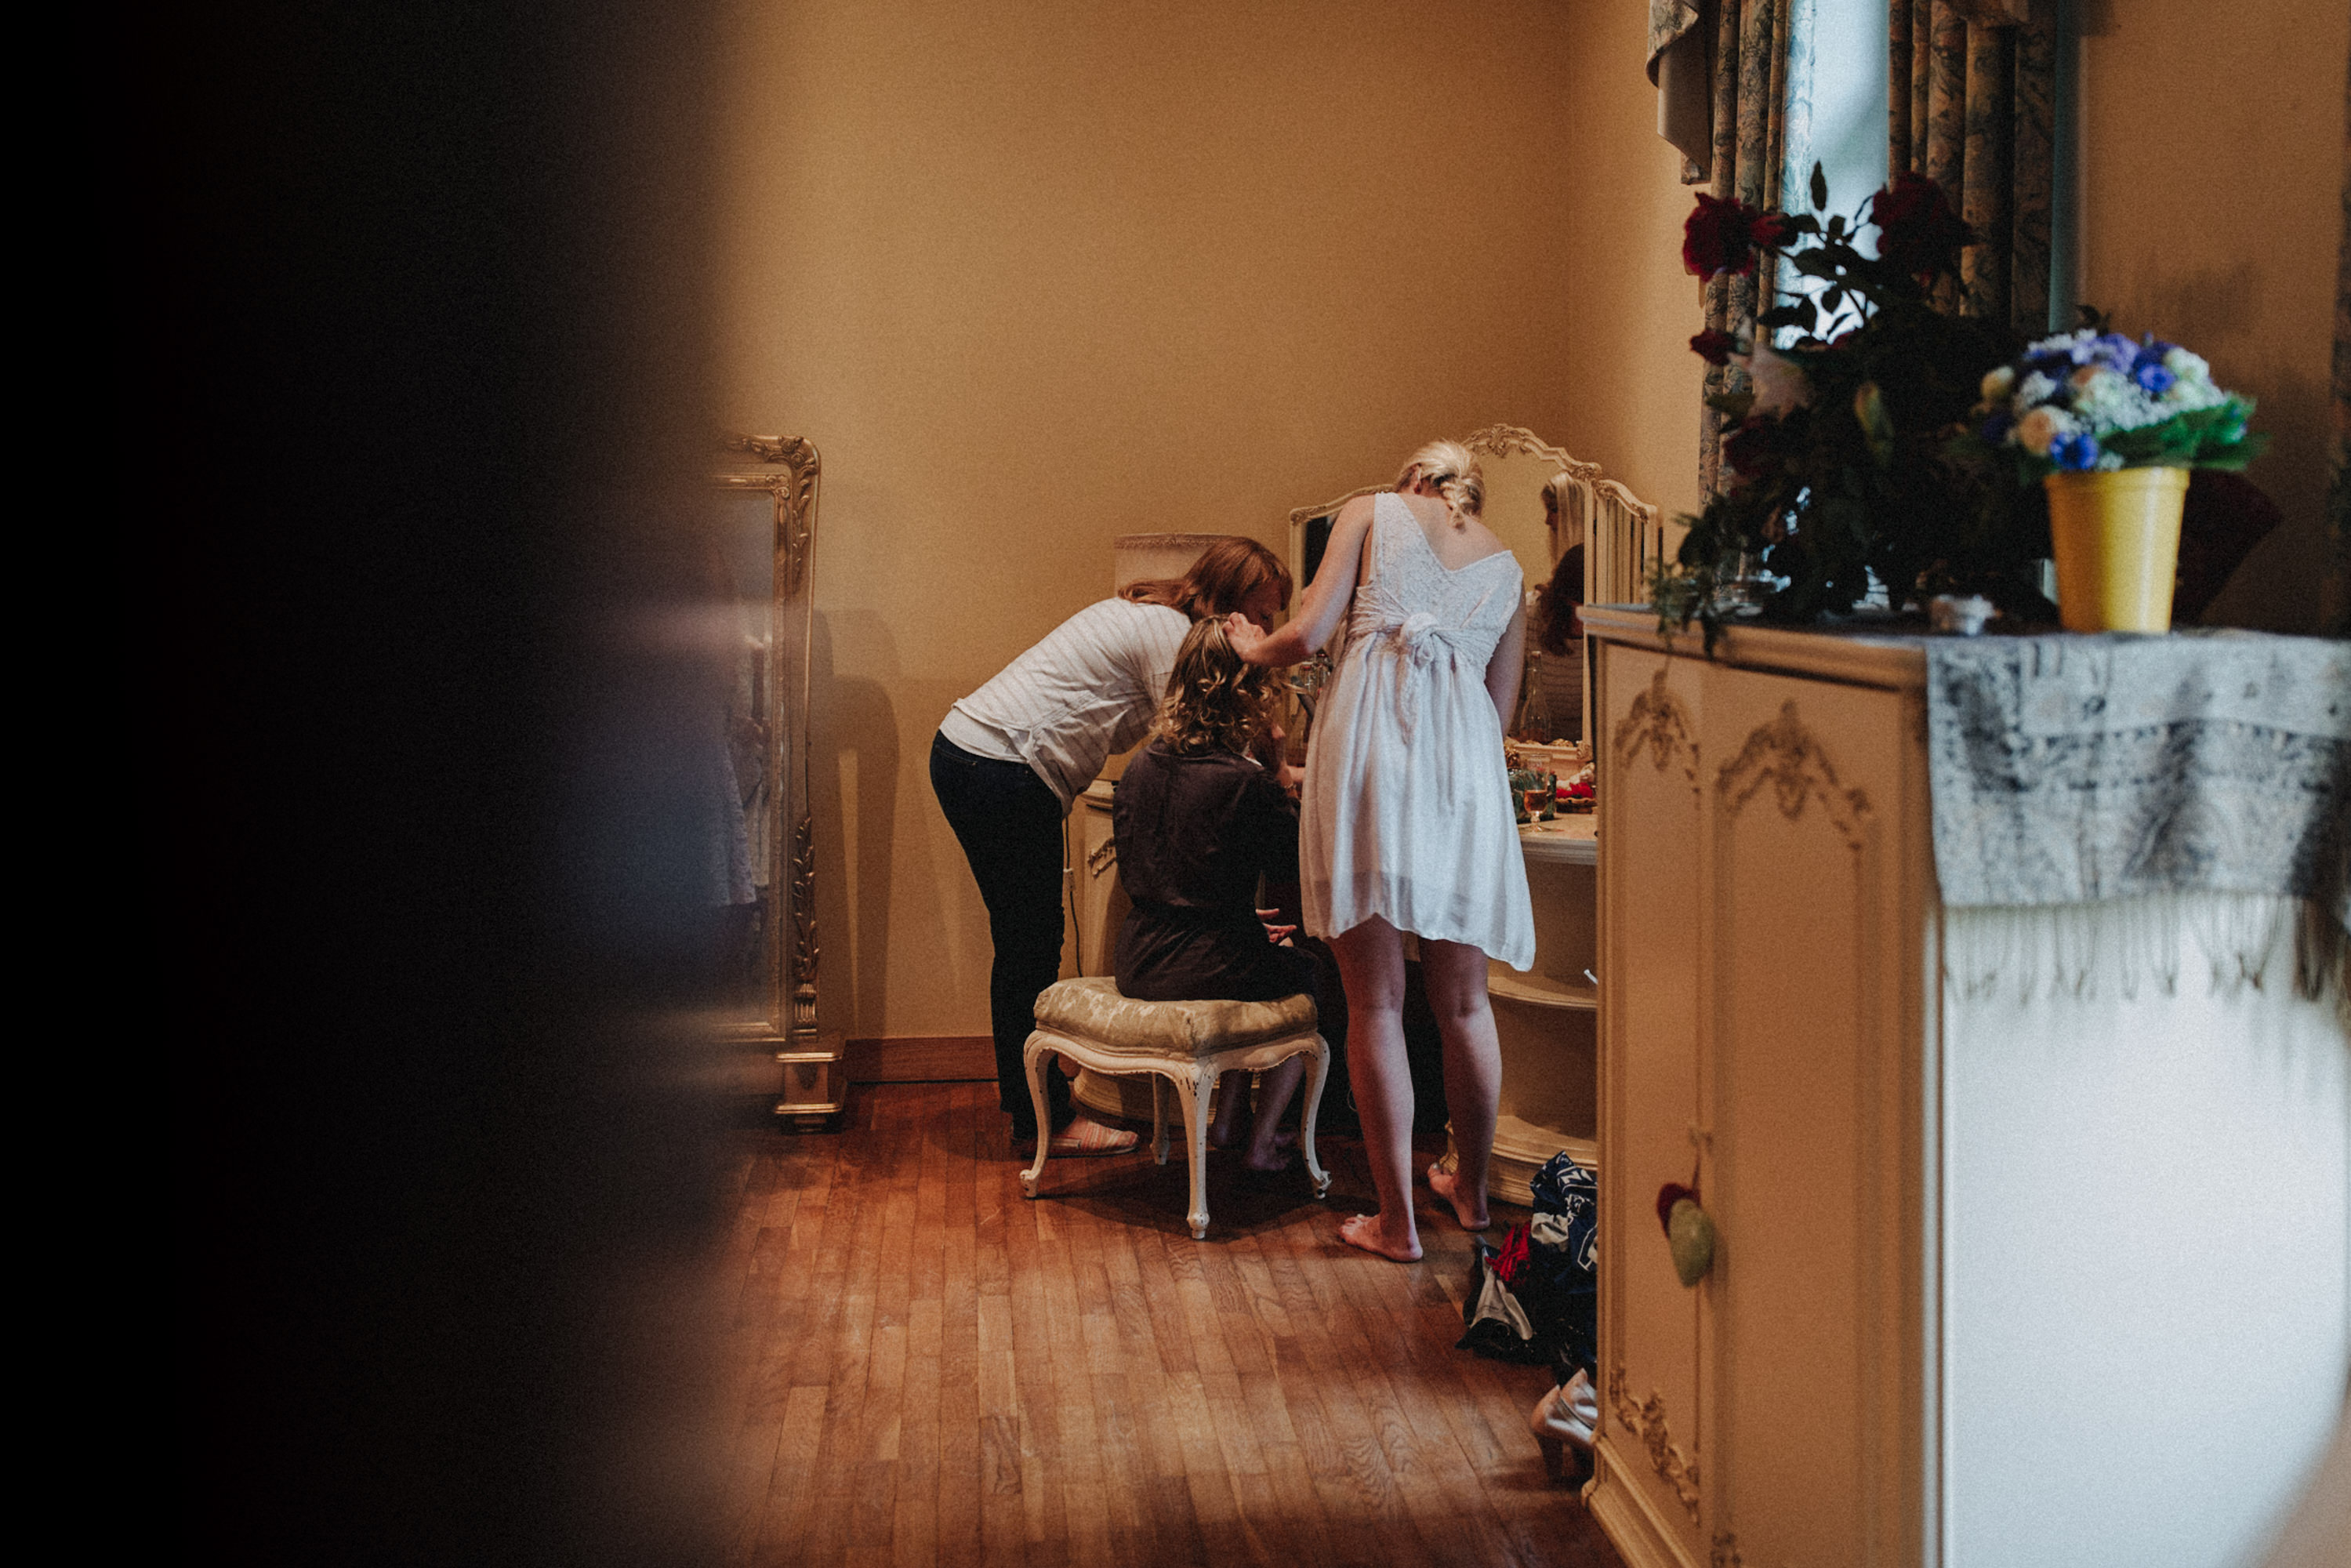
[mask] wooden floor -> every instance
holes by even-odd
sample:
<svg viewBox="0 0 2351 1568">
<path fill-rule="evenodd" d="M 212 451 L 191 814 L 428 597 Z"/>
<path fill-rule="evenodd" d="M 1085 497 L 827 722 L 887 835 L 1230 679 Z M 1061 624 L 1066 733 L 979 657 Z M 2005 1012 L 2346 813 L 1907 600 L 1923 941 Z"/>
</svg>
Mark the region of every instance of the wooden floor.
<svg viewBox="0 0 2351 1568">
<path fill-rule="evenodd" d="M 732 1403 L 739 1413 L 726 1522 L 730 1561 L 745 1563 L 1228 1564 L 1620 1564 L 1571 1488 L 1550 1484 L 1525 1419 L 1548 1375 L 1456 1351 L 1469 1243 L 1419 1187 L 1426 1260 L 1411 1267 L 1373 1260 L 1335 1241 L 1339 1219 L 1370 1206 L 1360 1145 L 1326 1137 L 1323 1158 L 1338 1179 L 1330 1201 L 1311 1201 L 1302 1174 L 1261 1189 L 1211 1164 L 1209 1239 L 1189 1239 L 1181 1152 L 1162 1168 L 1147 1155 L 1051 1163 L 1042 1200 L 1023 1200 L 992 1083 L 861 1085 L 840 1134 L 797 1136 L 747 1129 L 732 1146 L 741 1198 L 726 1278 L 740 1291 L 731 1326 Z"/>
</svg>

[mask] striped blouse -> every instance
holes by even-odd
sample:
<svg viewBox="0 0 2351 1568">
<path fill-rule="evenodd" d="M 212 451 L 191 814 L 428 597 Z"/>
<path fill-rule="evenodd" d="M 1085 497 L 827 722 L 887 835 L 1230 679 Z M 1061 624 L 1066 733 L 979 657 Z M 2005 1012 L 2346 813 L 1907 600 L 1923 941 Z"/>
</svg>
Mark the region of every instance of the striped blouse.
<svg viewBox="0 0 2351 1568">
<path fill-rule="evenodd" d="M 1113 599 L 1094 603 L 1070 618 L 976 692 L 955 704 L 940 730 L 951 743 L 977 755 L 1024 761 L 1055 791 L 1066 811 L 1111 757 L 1141 741 L 1164 695 L 1177 654 L 1192 623 L 1183 612 L 1166 606 Z"/>
</svg>

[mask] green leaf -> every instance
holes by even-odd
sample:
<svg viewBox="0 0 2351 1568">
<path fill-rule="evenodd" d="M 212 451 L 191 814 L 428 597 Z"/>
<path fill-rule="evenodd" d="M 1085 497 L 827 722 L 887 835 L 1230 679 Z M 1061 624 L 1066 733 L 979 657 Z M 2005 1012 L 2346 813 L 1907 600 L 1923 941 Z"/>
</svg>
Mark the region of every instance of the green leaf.
<svg viewBox="0 0 2351 1568">
<path fill-rule="evenodd" d="M 1816 160 L 1813 169 L 1810 181 L 1811 205 L 1815 212 L 1825 209 L 1828 194 L 1828 189 L 1823 164 Z"/>
<path fill-rule="evenodd" d="M 1880 469 L 1889 468 L 1894 461 L 1895 430 L 1878 386 L 1874 381 L 1864 381 L 1855 391 L 1853 407 L 1874 462 Z"/>
</svg>

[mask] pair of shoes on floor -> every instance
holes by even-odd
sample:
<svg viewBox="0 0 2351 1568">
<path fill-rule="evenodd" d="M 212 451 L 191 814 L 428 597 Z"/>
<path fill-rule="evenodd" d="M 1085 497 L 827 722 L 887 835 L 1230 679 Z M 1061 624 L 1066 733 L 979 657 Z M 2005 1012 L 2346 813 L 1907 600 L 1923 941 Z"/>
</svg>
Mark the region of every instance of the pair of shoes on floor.
<svg viewBox="0 0 2351 1568">
<path fill-rule="evenodd" d="M 1555 1481 L 1567 1476 L 1566 1448 L 1572 1445 L 1582 1455 L 1589 1455 L 1599 1417 L 1596 1393 L 1588 1374 L 1579 1369 L 1570 1381 L 1547 1392 L 1531 1413 L 1530 1426 L 1541 1447 L 1547 1469 Z"/>
</svg>

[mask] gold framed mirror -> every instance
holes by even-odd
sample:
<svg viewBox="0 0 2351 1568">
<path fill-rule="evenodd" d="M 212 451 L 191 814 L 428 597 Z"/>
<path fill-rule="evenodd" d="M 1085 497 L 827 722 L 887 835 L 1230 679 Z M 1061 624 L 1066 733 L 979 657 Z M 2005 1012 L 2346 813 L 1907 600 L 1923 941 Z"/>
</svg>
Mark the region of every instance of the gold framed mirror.
<svg viewBox="0 0 2351 1568">
<path fill-rule="evenodd" d="M 716 622 L 733 659 L 726 716 L 726 752 L 740 822 L 722 821 L 716 851 L 726 869 L 720 947 L 720 1035 L 726 1043 L 771 1051 L 781 1073 L 775 1111 L 800 1126 L 823 1125 L 841 1111 L 845 1089 L 840 1041 L 819 1033 L 819 960 L 814 894 L 815 849 L 809 783 L 809 713 L 812 601 L 812 557 L 821 462 L 812 444 L 801 437 L 731 435 L 721 444 L 726 459 L 713 476 L 701 543 L 718 594 Z"/>
</svg>

